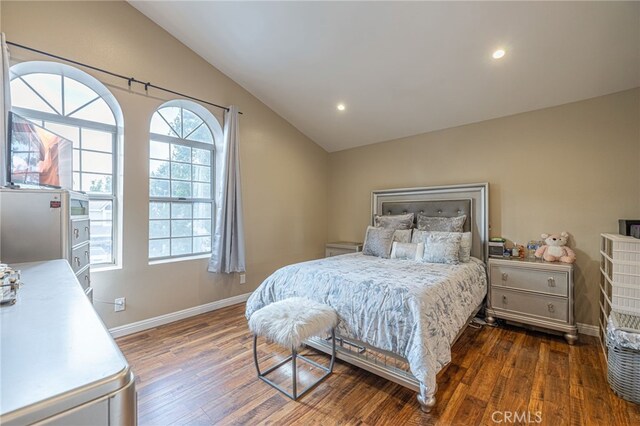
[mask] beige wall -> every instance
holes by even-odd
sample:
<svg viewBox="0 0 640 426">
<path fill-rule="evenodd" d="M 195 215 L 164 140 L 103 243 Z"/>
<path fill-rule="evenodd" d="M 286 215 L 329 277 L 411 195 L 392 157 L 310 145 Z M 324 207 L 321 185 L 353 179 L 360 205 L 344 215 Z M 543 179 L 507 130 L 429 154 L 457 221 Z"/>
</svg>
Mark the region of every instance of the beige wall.
<svg viewBox="0 0 640 426">
<path fill-rule="evenodd" d="M 617 218 L 640 218 L 640 88 L 565 105 L 477 123 L 329 154 L 329 239 L 362 240 L 364 231 L 370 219 L 370 192 L 379 189 L 481 182 L 490 182 L 490 212 L 491 236 L 501 236 L 520 243 L 539 238 L 540 233 L 568 231 L 573 237 L 570 243 L 578 257 L 575 276 L 576 314 L 578 323 L 597 324 L 599 233 L 604 232 L 617 232 Z"/>
<path fill-rule="evenodd" d="M 247 285 L 240 285 L 237 276 L 217 276 L 206 271 L 207 259 L 148 266 L 147 257 L 148 217 L 148 127 L 151 115 L 158 105 L 172 98 L 155 92 L 156 98 L 130 93 L 122 82 L 89 72 L 108 86 L 121 105 L 124 115 L 124 181 L 123 256 L 122 269 L 93 273 L 94 299 L 109 301 L 124 296 L 127 300 L 127 311 L 114 314 L 112 306 L 96 303 L 96 308 L 109 327 L 121 325 L 252 291 L 272 271 L 285 264 L 322 256 L 327 233 L 326 210 L 327 153 L 234 82 L 210 65 L 125 2 L 80 2 L 58 3 L 7 2 L 2 1 L 1 28 L 9 40 L 88 63 L 224 105 L 235 104 L 244 112 L 240 120 L 240 136 L 247 253 Z M 42 59 L 11 47 L 13 60 Z"/>
</svg>

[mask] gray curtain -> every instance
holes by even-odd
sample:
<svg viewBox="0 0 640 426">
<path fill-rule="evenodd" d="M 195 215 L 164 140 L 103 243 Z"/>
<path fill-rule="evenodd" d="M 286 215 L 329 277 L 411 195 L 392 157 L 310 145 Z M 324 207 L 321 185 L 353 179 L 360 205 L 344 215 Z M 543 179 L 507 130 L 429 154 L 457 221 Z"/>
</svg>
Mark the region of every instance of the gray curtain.
<svg viewBox="0 0 640 426">
<path fill-rule="evenodd" d="M 7 146 L 9 142 L 7 139 L 8 132 L 7 125 L 8 114 L 11 108 L 9 78 L 9 53 L 4 32 L 0 36 L 1 40 L 0 51 L 0 79 L 2 84 L 0 86 L 0 110 L 1 114 L 0 121 L 0 181 L 0 186 L 5 186 L 8 177 L 6 176 L 7 166 Z"/>
<path fill-rule="evenodd" d="M 222 152 L 217 152 L 215 156 L 220 156 L 218 178 L 215 203 L 216 203 L 215 229 L 212 242 L 212 253 L 208 268 L 209 272 L 220 273 L 245 272 L 245 253 L 243 219 L 242 199 L 238 135 L 238 110 L 236 106 L 230 106 L 225 115 L 223 136 L 224 142 Z"/>
</svg>

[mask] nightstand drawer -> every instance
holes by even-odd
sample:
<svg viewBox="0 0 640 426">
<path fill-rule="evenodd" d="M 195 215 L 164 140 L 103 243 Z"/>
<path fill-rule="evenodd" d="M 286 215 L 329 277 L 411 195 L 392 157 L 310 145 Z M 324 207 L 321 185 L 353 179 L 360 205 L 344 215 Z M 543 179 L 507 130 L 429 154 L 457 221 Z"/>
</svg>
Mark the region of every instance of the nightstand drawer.
<svg viewBox="0 0 640 426">
<path fill-rule="evenodd" d="M 505 287 L 550 294 L 560 296 L 568 297 L 569 281 L 568 273 L 560 271 L 539 270 L 514 266 L 498 265 L 491 265 L 490 275 L 491 279 L 491 285 L 494 287 Z"/>
<path fill-rule="evenodd" d="M 362 248 L 362 243 L 356 242 L 346 242 L 343 241 L 339 242 L 331 242 L 326 244 L 325 251 L 325 257 L 329 257 L 351 253 L 361 252 Z"/>
<path fill-rule="evenodd" d="M 337 248 L 331 248 L 327 247 L 325 250 L 325 255 L 326 257 L 330 257 L 345 254 L 357 252 L 351 249 Z"/>
<path fill-rule="evenodd" d="M 534 293 L 528 293 L 515 291 L 507 289 L 501 289 L 493 287 L 491 293 L 491 305 L 495 309 L 533 316 L 553 320 L 564 322 L 568 322 L 568 299 Z"/>
</svg>

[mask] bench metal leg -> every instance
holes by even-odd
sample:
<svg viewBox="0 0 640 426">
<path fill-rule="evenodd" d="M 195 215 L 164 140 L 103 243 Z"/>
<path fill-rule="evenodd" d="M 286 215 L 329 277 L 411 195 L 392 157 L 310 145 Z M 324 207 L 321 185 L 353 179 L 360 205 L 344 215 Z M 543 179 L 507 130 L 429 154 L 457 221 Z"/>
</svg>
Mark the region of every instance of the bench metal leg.
<svg viewBox="0 0 640 426">
<path fill-rule="evenodd" d="M 293 399 L 296 400 L 298 396 L 297 393 L 297 374 L 296 355 L 296 351 L 293 347 L 292 350 L 292 387 Z"/>
<path fill-rule="evenodd" d="M 332 373 L 335 362 L 336 355 L 335 334 L 335 330 L 331 328 L 332 342 L 332 352 L 329 367 L 326 367 L 298 353 L 296 349 L 292 348 L 292 354 L 282 361 L 261 373 L 257 353 L 257 335 L 254 335 L 253 344 L 253 356 L 258 378 L 283 393 L 291 399 L 296 400 L 305 394 L 325 379 Z M 300 359 L 324 371 L 325 374 L 298 394 L 297 383 L 297 359 Z M 277 369 L 291 360 L 292 370 L 292 394 L 266 377 L 266 375 Z"/>
</svg>

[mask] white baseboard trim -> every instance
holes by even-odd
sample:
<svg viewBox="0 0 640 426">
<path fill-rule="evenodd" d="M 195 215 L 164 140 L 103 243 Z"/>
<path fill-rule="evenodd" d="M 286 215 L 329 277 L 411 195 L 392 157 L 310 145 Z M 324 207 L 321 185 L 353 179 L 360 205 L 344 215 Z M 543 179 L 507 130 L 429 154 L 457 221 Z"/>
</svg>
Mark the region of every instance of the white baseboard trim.
<svg viewBox="0 0 640 426">
<path fill-rule="evenodd" d="M 171 313 L 116 327 L 109 329 L 112 336 L 116 338 L 128 335 L 187 318 L 247 301 L 251 293 L 243 294 L 220 300 Z"/>
<path fill-rule="evenodd" d="M 599 327 L 596 325 L 585 324 L 581 323 L 577 323 L 578 333 L 581 334 L 592 336 L 599 336 Z"/>
</svg>

